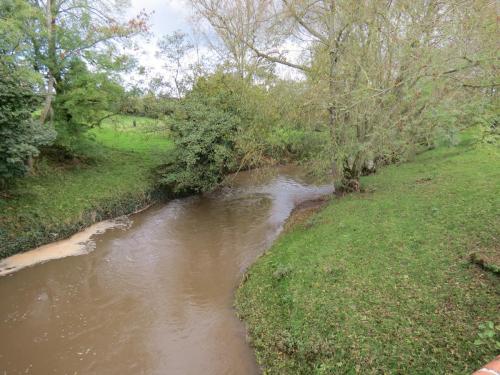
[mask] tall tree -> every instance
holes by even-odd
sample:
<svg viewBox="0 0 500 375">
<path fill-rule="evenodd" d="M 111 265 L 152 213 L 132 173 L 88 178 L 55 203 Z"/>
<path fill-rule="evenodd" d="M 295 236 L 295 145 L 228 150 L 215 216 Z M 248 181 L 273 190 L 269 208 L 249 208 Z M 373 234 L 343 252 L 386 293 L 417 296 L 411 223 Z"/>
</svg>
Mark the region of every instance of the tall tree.
<svg viewBox="0 0 500 375">
<path fill-rule="evenodd" d="M 158 43 L 159 51 L 158 56 L 165 60 L 164 67 L 171 74 L 173 82 L 173 94 L 178 98 L 182 97 L 188 87 L 189 76 L 187 78 L 188 70 L 188 63 L 186 60 L 188 54 L 194 50 L 194 45 L 190 42 L 187 34 L 180 31 L 176 31 L 173 33 L 162 37 Z"/>
<path fill-rule="evenodd" d="M 487 64 L 485 53 L 491 46 L 482 39 L 480 45 L 475 45 L 471 36 L 478 37 L 478 29 L 496 23 L 494 2 L 487 0 L 418 1 L 366 0 L 361 1 L 339 0 L 244 0 L 243 10 L 249 14 L 241 26 L 233 20 L 236 5 L 222 0 L 192 0 L 195 6 L 229 45 L 239 42 L 253 53 L 255 57 L 303 71 L 307 78 L 311 100 L 315 106 L 324 110 L 325 120 L 330 130 L 329 156 L 335 170 L 343 179 L 345 189 L 359 189 L 358 179 L 364 170 L 373 168 L 374 164 L 403 160 L 411 155 L 422 145 L 432 145 L 437 134 L 447 130 L 446 123 L 437 123 L 436 113 L 448 113 L 453 99 L 459 97 L 467 80 L 481 80 L 478 67 Z M 285 50 L 291 45 L 303 50 L 299 59 L 291 59 Z M 450 86 L 450 81 L 458 79 L 462 84 Z M 474 55 L 483 56 L 479 60 L 470 54 L 475 50 Z M 470 31 L 455 34 L 461 28 Z M 490 80 L 487 85 L 497 86 Z"/>
<path fill-rule="evenodd" d="M 199 16 L 207 20 L 222 42 L 224 48 L 220 51 L 217 44 L 211 41 L 212 48 L 219 52 L 223 57 L 234 69 L 240 77 L 252 79 L 253 75 L 266 65 L 264 60 L 261 57 L 254 54 L 251 48 L 255 41 L 258 32 L 267 15 L 266 12 L 270 4 L 268 1 L 250 0 L 191 0 Z"/>
<path fill-rule="evenodd" d="M 109 2 L 102 0 L 89 1 L 85 0 L 26 0 L 31 12 L 31 16 L 24 19 L 24 42 L 29 48 L 24 49 L 21 58 L 27 58 L 31 62 L 33 69 L 43 75 L 45 79 L 45 103 L 41 116 L 41 122 L 46 122 L 51 113 L 54 96 L 59 93 L 64 76 L 70 66 L 73 59 L 78 58 L 97 68 L 110 68 L 116 62 L 125 62 L 118 58 L 119 54 L 118 42 L 128 40 L 131 36 L 147 31 L 147 14 L 142 12 L 134 18 L 129 20 L 123 20 L 123 11 L 127 5 L 126 1 Z"/>
</svg>

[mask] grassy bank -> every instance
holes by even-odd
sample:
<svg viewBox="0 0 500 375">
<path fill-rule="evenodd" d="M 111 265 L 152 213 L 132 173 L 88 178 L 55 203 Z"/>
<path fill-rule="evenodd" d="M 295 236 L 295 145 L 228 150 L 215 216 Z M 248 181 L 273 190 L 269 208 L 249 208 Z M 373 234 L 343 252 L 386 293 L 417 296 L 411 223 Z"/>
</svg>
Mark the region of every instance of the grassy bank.
<svg viewBox="0 0 500 375">
<path fill-rule="evenodd" d="M 162 156 L 172 148 L 173 144 L 166 133 L 154 120 L 137 118 L 135 128 L 130 117 L 109 121 L 101 127 L 90 132 L 98 144 L 99 156 L 95 162 L 88 164 L 79 163 L 63 164 L 41 159 L 37 169 L 37 175 L 20 180 L 17 186 L 9 192 L 9 196 L 0 198 L 0 258 L 67 236 L 97 221 L 126 214 L 146 205 L 155 199 L 151 173 L 151 169 L 160 163 Z"/>
<path fill-rule="evenodd" d="M 490 265 L 499 260 L 500 210 L 500 156 L 493 146 L 475 146 L 469 140 L 454 148 L 440 148 L 420 155 L 414 162 L 385 168 L 362 181 L 366 192 L 335 199 L 319 213 L 282 236 L 267 254 L 250 269 L 245 282 L 237 292 L 237 306 L 240 315 L 248 325 L 250 338 L 266 374 L 467 374 L 480 367 L 496 354 L 494 341 L 475 346 L 480 323 L 491 321 L 499 323 L 500 285 L 498 276 L 470 262 L 470 254 L 487 259 Z"/>
</svg>

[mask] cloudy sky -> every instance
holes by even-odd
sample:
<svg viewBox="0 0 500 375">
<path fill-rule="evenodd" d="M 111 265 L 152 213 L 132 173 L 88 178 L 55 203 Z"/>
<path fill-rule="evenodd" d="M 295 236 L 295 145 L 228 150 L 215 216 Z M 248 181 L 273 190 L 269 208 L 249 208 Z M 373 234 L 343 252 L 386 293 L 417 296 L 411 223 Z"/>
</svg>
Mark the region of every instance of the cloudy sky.
<svg viewBox="0 0 500 375">
<path fill-rule="evenodd" d="M 158 35 L 167 34 L 179 29 L 189 33 L 189 26 L 188 19 L 191 13 L 191 6 L 186 1 L 180 0 L 131 0 L 131 7 L 128 14 L 132 16 L 142 10 L 146 10 L 146 12 L 155 12 L 151 18 L 152 29 L 151 30 L 153 33 Z"/>
<path fill-rule="evenodd" d="M 143 10 L 152 14 L 150 18 L 150 29 L 151 35 L 147 38 L 142 38 L 137 41 L 139 47 L 135 52 L 134 56 L 139 60 L 140 65 L 146 68 L 148 74 L 165 73 L 162 67 L 163 63 L 155 54 L 157 49 L 156 44 L 160 37 L 167 34 L 171 34 L 175 31 L 180 30 L 191 35 L 191 29 L 190 18 L 192 14 L 191 7 L 186 1 L 180 0 L 131 0 L 131 6 L 127 13 L 127 18 L 132 18 Z"/>
<path fill-rule="evenodd" d="M 166 78 L 170 74 L 164 69 L 162 60 L 155 55 L 157 50 L 156 44 L 159 38 L 164 35 L 171 34 L 175 31 L 180 30 L 185 33 L 190 35 L 197 40 L 198 50 L 201 55 L 208 56 L 215 56 L 208 47 L 205 39 L 199 35 L 193 36 L 193 11 L 191 6 L 188 1 L 182 0 L 130 0 L 131 6 L 127 13 L 127 18 L 132 18 L 143 10 L 149 13 L 153 12 L 150 21 L 150 27 L 151 35 L 148 40 L 142 39 L 138 41 L 139 47 L 135 52 L 135 56 L 138 60 L 141 66 L 145 67 L 148 76 L 152 76 L 156 74 L 160 74 Z M 294 79 L 299 79 L 303 76 L 293 69 L 278 65 L 276 73 L 283 78 Z M 196 61 L 197 55 L 193 50 L 192 54 L 187 56 L 185 63 L 187 65 Z M 141 77 L 135 74 L 124 78 L 130 83 L 139 81 Z M 300 49 L 296 46 L 288 47 L 292 56 L 298 57 Z"/>
</svg>

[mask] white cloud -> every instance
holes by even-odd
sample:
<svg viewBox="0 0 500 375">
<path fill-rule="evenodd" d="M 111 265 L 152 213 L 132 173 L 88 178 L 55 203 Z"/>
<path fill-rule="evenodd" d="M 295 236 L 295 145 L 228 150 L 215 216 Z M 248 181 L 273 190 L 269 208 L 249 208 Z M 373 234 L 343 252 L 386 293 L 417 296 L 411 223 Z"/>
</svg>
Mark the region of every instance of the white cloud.
<svg viewBox="0 0 500 375">
<path fill-rule="evenodd" d="M 197 41 L 198 47 L 198 55 L 194 52 L 190 53 L 184 60 L 185 65 L 194 64 L 197 60 L 198 56 L 206 56 L 210 59 L 214 59 L 216 54 L 207 47 L 205 39 L 193 33 L 193 27 L 189 20 L 192 20 L 193 10 L 188 1 L 184 0 L 130 0 L 131 5 L 126 14 L 130 19 L 142 11 L 147 13 L 151 13 L 150 22 L 150 37 L 137 40 L 137 47 L 132 53 L 141 66 L 145 68 L 145 75 L 150 76 L 161 75 L 167 79 L 172 74 L 168 70 L 164 68 L 164 61 L 156 55 L 157 49 L 157 42 L 163 35 L 170 34 L 175 31 L 179 30 L 191 36 L 194 42 Z M 299 44 L 293 42 L 289 42 L 282 46 L 282 50 L 286 50 L 286 56 L 296 63 L 300 59 L 300 55 L 303 50 Z M 276 72 L 280 77 L 287 79 L 302 79 L 303 75 L 295 69 L 284 66 L 278 64 Z M 136 73 L 124 77 L 125 83 L 130 84 L 147 81 L 146 77 L 140 75 Z M 205 30 L 210 36 L 210 38 L 215 37 L 209 30 Z"/>
<path fill-rule="evenodd" d="M 147 75 L 153 76 L 157 74 L 168 76 L 170 73 L 163 68 L 164 63 L 160 58 L 156 56 L 158 40 L 164 35 L 173 33 L 175 31 L 180 30 L 187 34 L 191 34 L 191 28 L 188 20 L 191 15 L 191 7 L 186 1 L 178 0 L 131 0 L 126 16 L 130 19 L 143 11 L 149 14 L 150 35 L 146 38 L 142 38 L 136 41 L 138 48 L 134 49 L 132 54 L 138 61 L 140 66 L 144 67 Z M 137 73 L 124 77 L 127 84 L 137 83 L 145 79 Z"/>
<path fill-rule="evenodd" d="M 131 0 L 131 6 L 128 12 L 129 17 L 134 15 L 144 10 L 148 13 L 154 12 L 151 17 L 151 31 L 156 35 L 161 35 L 170 33 L 176 30 L 181 30 L 187 33 L 191 32 L 188 19 L 191 14 L 191 7 L 188 2 L 180 0 Z"/>
</svg>

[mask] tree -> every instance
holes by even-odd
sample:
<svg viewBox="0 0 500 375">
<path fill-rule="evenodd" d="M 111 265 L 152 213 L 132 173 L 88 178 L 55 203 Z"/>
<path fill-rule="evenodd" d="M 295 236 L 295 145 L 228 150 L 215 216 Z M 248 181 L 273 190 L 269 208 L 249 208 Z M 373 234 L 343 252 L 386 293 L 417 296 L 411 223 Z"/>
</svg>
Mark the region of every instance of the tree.
<svg viewBox="0 0 500 375">
<path fill-rule="evenodd" d="M 58 134 L 58 144 L 70 152 L 76 154 L 85 154 L 85 150 L 81 149 L 80 140 L 80 135 L 89 128 L 97 126 L 105 119 L 119 114 L 122 110 L 122 105 L 125 100 L 125 90 L 105 72 L 91 72 L 83 61 L 74 59 L 71 63 L 59 88 L 60 93 L 56 97 L 53 105 L 56 120 L 54 121 Z"/>
<path fill-rule="evenodd" d="M 111 3 L 103 0 L 98 0 L 90 2 L 86 0 L 8 0 L 11 8 L 16 9 L 11 14 L 9 23 L 16 27 L 6 31 L 10 40 L 17 40 L 17 46 L 11 50 L 12 58 L 19 62 L 28 61 L 33 69 L 44 77 L 45 82 L 43 86 L 45 102 L 40 119 L 43 124 L 51 117 L 54 96 L 60 93 L 65 75 L 74 59 L 81 60 L 97 69 L 112 69 L 123 68 L 127 60 L 120 56 L 117 43 L 125 41 L 132 36 L 147 31 L 147 14 L 141 13 L 136 17 L 127 21 L 122 21 L 120 16 L 126 3 L 121 1 Z"/>
<path fill-rule="evenodd" d="M 186 59 L 189 53 L 194 50 L 194 45 L 188 40 L 188 35 L 180 31 L 176 31 L 170 35 L 165 35 L 158 43 L 159 51 L 158 55 L 165 59 L 164 67 L 172 76 L 173 86 L 172 94 L 178 98 L 182 97 L 188 88 L 188 84 L 190 79 L 187 75 Z"/>
<path fill-rule="evenodd" d="M 163 171 L 160 182 L 176 193 L 199 193 L 211 190 L 222 180 L 227 173 L 235 170 L 238 165 L 237 135 L 244 123 L 240 107 L 240 97 L 231 89 L 237 83 L 229 76 L 217 72 L 214 76 L 200 78 L 192 89 L 182 101 L 182 105 L 176 114 L 172 132 L 176 146 L 175 153 L 172 160 Z"/>
<path fill-rule="evenodd" d="M 222 47 L 209 38 L 212 48 L 218 52 L 231 68 L 242 78 L 252 80 L 255 74 L 259 74 L 269 71 L 270 67 L 260 56 L 254 54 L 251 47 L 255 41 L 258 32 L 265 20 L 270 3 L 269 1 L 244 0 L 192 0 L 192 3 L 199 16 L 207 20 L 222 42 Z"/>
<path fill-rule="evenodd" d="M 123 14 L 127 1 L 119 1 L 109 2 L 105 0 L 7 0 L 0 5 L 0 50 L 4 60 L 16 65 L 33 81 L 39 76 L 38 85 L 32 85 L 35 94 L 44 96 L 44 102 L 39 118 L 41 124 L 49 123 L 57 128 L 58 134 L 57 142 L 60 150 L 62 145 L 66 152 L 75 152 L 81 136 L 88 127 L 97 124 L 102 118 L 116 113 L 123 90 L 117 85 L 116 72 L 131 68 L 132 60 L 120 52 L 120 45 L 129 42 L 131 37 L 146 31 L 148 15 L 142 12 L 130 20 L 124 20 Z M 81 152 L 85 148 L 79 147 Z"/>
<path fill-rule="evenodd" d="M 0 3 L 0 58 L 3 63 L 11 66 L 16 65 L 16 74 L 23 74 L 27 80 L 33 83 L 33 88 L 38 91 L 43 84 L 41 79 L 41 75 L 34 70 L 30 52 L 31 46 L 27 36 L 29 33 L 27 25 L 30 21 L 38 16 L 38 12 L 24 0 L 5 0 Z"/>
<path fill-rule="evenodd" d="M 402 0 L 398 1 L 376 0 L 365 1 L 249 0 L 242 2 L 249 21 L 240 27 L 232 18 L 239 5 L 221 0 L 193 0 L 194 5 L 230 46 L 237 41 L 253 52 L 255 57 L 302 71 L 305 75 L 309 86 L 308 95 L 313 106 L 321 109 L 329 130 L 329 146 L 324 153 L 346 189 L 359 189 L 359 176 L 377 164 L 404 160 L 414 154 L 421 146 L 430 147 L 438 135 L 451 129 L 454 123 L 436 123 L 436 114 L 449 113 L 452 106 L 458 102 L 467 83 L 462 78 L 475 79 L 481 76 L 478 67 L 487 64 L 488 59 L 469 57 L 478 52 L 491 50 L 487 43 L 475 44 L 472 37 L 481 25 L 495 23 L 493 1 L 451 1 L 447 2 Z M 290 59 L 286 52 L 286 45 L 293 45 L 304 50 L 299 59 Z M 468 28 L 468 32 L 455 33 L 461 28 Z M 450 80 L 458 80 L 459 85 L 450 85 Z M 489 81 L 487 88 L 497 85 Z"/>
<path fill-rule="evenodd" d="M 38 155 L 39 151 L 38 147 L 52 143 L 56 137 L 53 129 L 49 127 L 38 127 L 32 119 L 32 112 L 40 102 L 39 98 L 33 93 L 32 85 L 23 75 L 20 71 L 10 64 L 0 60 L 0 187 L 4 188 L 14 177 L 23 176 L 28 172 L 28 160 Z"/>
</svg>

